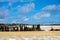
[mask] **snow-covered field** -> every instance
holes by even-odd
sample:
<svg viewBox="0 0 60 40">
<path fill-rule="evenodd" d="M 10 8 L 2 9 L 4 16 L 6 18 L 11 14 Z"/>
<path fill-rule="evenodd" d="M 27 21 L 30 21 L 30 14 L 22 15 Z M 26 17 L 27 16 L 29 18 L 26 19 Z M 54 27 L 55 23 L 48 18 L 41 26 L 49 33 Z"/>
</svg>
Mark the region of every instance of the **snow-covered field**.
<svg viewBox="0 0 60 40">
<path fill-rule="evenodd" d="M 6 37 L 0 37 L 0 40 L 60 40 L 60 36 L 19 36 L 21 37 L 17 36 L 19 37 L 13 36 L 10 36 Z"/>
<path fill-rule="evenodd" d="M 60 30 L 59 32 L 55 31 L 51 32 L 53 31 L 49 32 L 41 31 L 43 32 L 34 31 L 36 32 L 0 32 L 0 40 L 60 40 Z"/>
</svg>

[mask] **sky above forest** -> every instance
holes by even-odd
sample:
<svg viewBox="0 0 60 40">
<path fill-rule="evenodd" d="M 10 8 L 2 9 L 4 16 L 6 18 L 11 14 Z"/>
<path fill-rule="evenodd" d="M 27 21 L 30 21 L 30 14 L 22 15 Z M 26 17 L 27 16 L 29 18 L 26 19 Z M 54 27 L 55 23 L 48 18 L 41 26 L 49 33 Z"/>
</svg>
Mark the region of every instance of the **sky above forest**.
<svg viewBox="0 0 60 40">
<path fill-rule="evenodd" d="M 20 23 L 27 24 L 60 24 L 60 0 L 0 0 L 0 25 L 1 23 L 6 24 L 14 24 L 12 23 L 18 24 L 22 24 Z"/>
</svg>

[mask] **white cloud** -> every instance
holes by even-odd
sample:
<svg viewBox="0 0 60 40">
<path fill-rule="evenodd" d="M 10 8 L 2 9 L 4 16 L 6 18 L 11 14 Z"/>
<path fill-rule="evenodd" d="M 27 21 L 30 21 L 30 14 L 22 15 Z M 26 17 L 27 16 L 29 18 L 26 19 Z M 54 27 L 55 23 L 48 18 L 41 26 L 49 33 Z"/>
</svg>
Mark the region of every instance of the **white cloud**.
<svg viewBox="0 0 60 40">
<path fill-rule="evenodd" d="M 60 5 L 48 5 L 44 7 L 38 12 L 33 16 L 32 15 L 32 19 L 37 19 L 46 18 L 51 16 L 51 11 L 55 11 L 57 14 L 60 13 Z"/>
<path fill-rule="evenodd" d="M 19 16 L 21 15 L 18 16 L 12 19 L 14 20 L 10 23 L 20 23 L 24 21 L 28 21 L 30 19 L 25 16 Z"/>
<path fill-rule="evenodd" d="M 27 13 L 33 11 L 35 7 L 35 4 L 33 3 L 29 3 L 31 4 L 25 4 L 24 6 L 20 6 L 20 8 L 18 5 L 16 9 L 18 10 L 17 13 Z"/>
<path fill-rule="evenodd" d="M 15 12 L 19 14 L 28 13 L 34 11 L 35 7 L 35 5 L 32 1 L 32 3 L 24 4 L 23 6 L 19 5 L 15 8 L 11 8 L 11 11 L 18 10 Z M 18 22 L 22 20 L 23 21 L 27 21 L 31 18 L 28 18 L 24 16 L 18 15 L 18 17 L 14 18 L 14 20 L 10 23 L 20 23 L 22 22 Z M 13 4 L 9 3 L 10 6 Z"/>
<path fill-rule="evenodd" d="M 2 6 L 1 8 L 0 6 L 0 23 L 8 23 L 10 21 L 6 21 L 9 19 L 6 18 L 9 18 L 9 11 L 6 6 Z"/>
<path fill-rule="evenodd" d="M 7 0 L 0 0 L 0 2 L 5 2 L 9 0 Z"/>
<path fill-rule="evenodd" d="M 35 0 L 0 0 L 0 2 L 33 2 Z"/>
<path fill-rule="evenodd" d="M 56 5 L 49 5 L 45 7 L 44 6 L 43 10 L 56 10 Z"/>
<path fill-rule="evenodd" d="M 0 19 L 0 23 L 5 23 L 6 21 L 6 19 Z"/>
<path fill-rule="evenodd" d="M 8 1 L 15 2 L 33 2 L 35 0 L 10 0 Z"/>
<path fill-rule="evenodd" d="M 44 17 L 50 17 L 51 14 L 46 12 L 47 13 L 43 12 L 45 13 L 41 16 Z"/>
<path fill-rule="evenodd" d="M 12 23 L 18 23 L 16 19 L 11 22 Z"/>
<path fill-rule="evenodd" d="M 25 18 L 24 21 L 28 21 L 29 19 L 30 18 Z"/>
<path fill-rule="evenodd" d="M 1 7 L 0 10 L 0 18 L 7 18 L 9 15 L 9 10 L 4 7 Z"/>
<path fill-rule="evenodd" d="M 12 13 L 15 9 L 16 10 L 15 13 L 20 13 L 20 14 L 24 13 L 28 13 L 34 11 L 35 7 L 35 5 L 32 1 L 32 3 L 25 4 L 21 6 L 22 5 L 19 5 L 15 7 L 11 7 L 11 11 Z M 7 4 L 10 6 L 13 4 L 11 3 Z"/>
<path fill-rule="evenodd" d="M 44 11 L 51 11 L 55 10 L 56 11 L 60 10 L 60 5 L 48 5 L 43 8 L 41 9 Z"/>
<path fill-rule="evenodd" d="M 23 15 L 19 16 L 21 15 L 18 16 L 14 18 L 13 19 L 11 23 L 24 23 L 30 20 L 30 18 L 25 16 L 21 16 Z"/>
<path fill-rule="evenodd" d="M 9 1 L 8 6 L 12 6 L 12 4 L 14 3 L 10 2 Z"/>
<path fill-rule="evenodd" d="M 39 19 L 47 17 L 50 17 L 51 14 L 47 12 L 42 11 L 44 12 L 39 12 L 34 15 L 33 18 L 35 19 Z"/>
<path fill-rule="evenodd" d="M 32 19 L 32 20 L 38 20 L 42 18 L 49 18 L 51 16 L 51 12 L 49 12 L 49 11 L 53 11 L 53 10 L 60 10 L 60 5 L 48 5 L 48 6 L 46 6 L 41 9 L 41 11 L 38 12 L 34 15 L 32 17 L 29 17 L 29 18 L 24 16 L 19 16 L 19 17 L 14 18 L 14 20 L 12 21 L 12 23 L 21 23 L 21 21 L 20 20 L 22 20 L 22 24 L 24 22 L 30 21 Z M 35 9 L 35 4 L 34 3 L 26 4 L 22 6 L 17 6 L 16 8 L 12 8 L 13 10 L 17 9 L 17 13 L 28 13 L 34 10 Z M 7 9 L 4 8 L 3 9 L 1 8 L 0 15 L 3 15 L 4 14 L 4 15 L 6 15 L 6 13 L 10 12 Z M 0 20 L 1 22 L 0 23 L 5 22 L 6 21 Z M 60 13 L 60 11 L 57 12 Z M 49 11 L 46 10 L 49 10 Z M 2 13 L 3 13 L 3 14 Z M 5 14 L 4 13 L 5 13 Z M 58 15 L 57 15 L 58 16 Z M 5 20 L 5 19 L 4 19 Z M 40 22 L 40 21 L 39 22 Z"/>
<path fill-rule="evenodd" d="M 60 5 L 59 6 L 58 4 L 57 9 L 60 13 Z"/>
<path fill-rule="evenodd" d="M 24 16 L 20 17 L 21 16 L 17 17 L 19 19 L 15 19 L 11 22 L 14 23 L 21 23 L 19 20 L 22 20 L 22 23 L 26 22 L 32 20 L 38 20 L 42 18 L 49 18 L 51 16 L 51 12 L 46 11 L 48 10 L 52 11 L 57 9 L 60 8 L 60 6 L 59 5 L 55 6 L 57 5 L 47 5 L 49 6 L 45 6 L 45 7 L 41 9 L 42 10 L 36 13 L 36 14 L 29 18 L 28 18 Z M 34 10 L 35 5 L 33 4 L 35 3 L 30 3 L 32 4 L 25 4 L 25 5 L 21 7 L 22 6 L 19 6 L 15 9 L 18 9 L 18 13 L 27 13 L 33 10 Z M 45 11 L 44 12 L 44 10 L 45 10 Z M 40 22 L 40 21 L 39 20 L 39 22 Z"/>
</svg>

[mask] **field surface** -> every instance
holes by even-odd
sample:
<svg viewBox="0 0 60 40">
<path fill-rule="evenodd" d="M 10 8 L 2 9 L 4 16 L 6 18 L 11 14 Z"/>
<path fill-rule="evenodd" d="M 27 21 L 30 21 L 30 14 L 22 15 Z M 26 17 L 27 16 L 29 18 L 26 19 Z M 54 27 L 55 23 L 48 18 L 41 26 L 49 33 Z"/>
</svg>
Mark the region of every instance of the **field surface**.
<svg viewBox="0 0 60 40">
<path fill-rule="evenodd" d="M 12 36 L 20 36 L 27 35 L 27 36 L 31 35 L 35 35 L 46 36 L 60 36 L 60 31 L 46 31 L 48 32 L 44 31 L 23 31 L 21 32 L 0 32 L 0 35 L 9 36 L 9 35 Z"/>
</svg>

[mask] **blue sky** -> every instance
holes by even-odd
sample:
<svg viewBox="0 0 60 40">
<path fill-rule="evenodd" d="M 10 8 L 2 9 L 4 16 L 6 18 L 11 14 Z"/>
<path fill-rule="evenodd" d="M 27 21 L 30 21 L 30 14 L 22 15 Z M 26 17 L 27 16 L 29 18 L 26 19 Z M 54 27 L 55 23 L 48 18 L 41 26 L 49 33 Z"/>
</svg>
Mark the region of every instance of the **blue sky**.
<svg viewBox="0 0 60 40">
<path fill-rule="evenodd" d="M 22 24 L 20 23 L 27 24 L 60 24 L 60 0 L 0 0 L 0 23 L 7 24 L 11 24 L 15 23 L 18 24 L 16 23 Z"/>
</svg>

